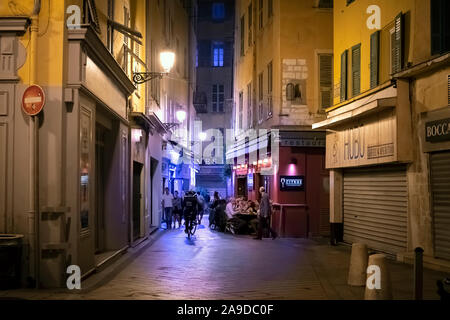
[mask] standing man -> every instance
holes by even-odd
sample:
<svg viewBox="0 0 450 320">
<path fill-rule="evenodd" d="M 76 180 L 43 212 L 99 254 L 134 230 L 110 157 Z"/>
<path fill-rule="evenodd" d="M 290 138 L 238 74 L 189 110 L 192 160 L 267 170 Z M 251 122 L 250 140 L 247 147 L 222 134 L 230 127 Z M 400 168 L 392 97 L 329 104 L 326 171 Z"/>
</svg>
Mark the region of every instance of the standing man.
<svg viewBox="0 0 450 320">
<path fill-rule="evenodd" d="M 173 195 L 169 192 L 169 188 L 165 187 L 165 192 L 162 197 L 162 205 L 164 209 L 164 215 L 163 219 L 166 223 L 166 229 L 171 229 L 172 219 Z"/>
<path fill-rule="evenodd" d="M 265 189 L 266 188 L 262 187 L 258 190 L 261 194 L 261 199 L 259 215 L 259 221 L 257 237 L 253 239 L 258 240 L 262 240 L 263 229 L 268 228 L 271 236 L 273 240 L 278 236 L 276 232 L 270 227 L 270 221 L 271 211 L 269 195 L 265 192 Z"/>
</svg>

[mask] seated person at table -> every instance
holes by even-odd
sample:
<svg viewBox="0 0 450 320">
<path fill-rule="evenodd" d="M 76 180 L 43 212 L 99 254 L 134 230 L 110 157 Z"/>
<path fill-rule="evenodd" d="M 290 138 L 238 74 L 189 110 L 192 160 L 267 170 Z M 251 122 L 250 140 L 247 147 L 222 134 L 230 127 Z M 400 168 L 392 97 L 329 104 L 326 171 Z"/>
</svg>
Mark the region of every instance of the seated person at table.
<svg viewBox="0 0 450 320">
<path fill-rule="evenodd" d="M 227 220 L 227 216 L 225 211 L 226 209 L 226 202 L 224 199 L 220 199 L 214 211 L 214 219 L 213 223 L 215 227 L 215 230 L 224 231 L 226 226 Z"/>
<path fill-rule="evenodd" d="M 228 203 L 226 207 L 226 213 L 227 217 L 226 230 L 227 230 L 234 234 L 244 234 L 246 233 L 248 228 L 247 223 L 246 221 L 242 219 L 237 216 L 235 216 L 241 212 L 235 210 L 234 208 L 235 204 L 235 200 L 233 200 L 229 202 Z"/>
<path fill-rule="evenodd" d="M 235 211 L 236 204 L 236 200 L 232 198 L 231 198 L 229 202 L 227 203 L 226 207 L 226 211 L 225 211 L 228 218 L 229 219 L 233 218 L 233 215 L 237 213 L 237 211 Z"/>
</svg>

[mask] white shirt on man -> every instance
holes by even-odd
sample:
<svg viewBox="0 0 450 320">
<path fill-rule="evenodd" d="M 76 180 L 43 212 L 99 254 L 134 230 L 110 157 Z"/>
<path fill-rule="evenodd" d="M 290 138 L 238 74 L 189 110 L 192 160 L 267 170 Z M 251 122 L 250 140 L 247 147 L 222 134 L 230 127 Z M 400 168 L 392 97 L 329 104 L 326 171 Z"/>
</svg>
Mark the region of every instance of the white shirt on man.
<svg viewBox="0 0 450 320">
<path fill-rule="evenodd" d="M 229 219 L 233 218 L 233 216 L 235 213 L 235 211 L 233 209 L 233 204 L 230 202 L 228 202 L 227 206 L 226 204 L 226 209 L 225 211 L 228 218 Z"/>
<path fill-rule="evenodd" d="M 162 197 L 162 199 L 164 202 L 164 208 L 172 208 L 173 206 L 172 199 L 173 201 L 173 196 L 170 192 L 169 194 L 164 193 Z"/>
</svg>

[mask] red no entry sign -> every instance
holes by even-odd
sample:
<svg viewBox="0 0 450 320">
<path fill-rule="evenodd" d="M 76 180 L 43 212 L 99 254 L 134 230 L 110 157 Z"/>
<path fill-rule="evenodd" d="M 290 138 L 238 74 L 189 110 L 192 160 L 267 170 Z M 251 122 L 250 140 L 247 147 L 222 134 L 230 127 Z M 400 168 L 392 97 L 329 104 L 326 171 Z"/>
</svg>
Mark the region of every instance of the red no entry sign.
<svg viewBox="0 0 450 320">
<path fill-rule="evenodd" d="M 45 95 L 43 90 L 40 86 L 36 85 L 30 85 L 25 91 L 23 95 L 22 102 L 22 109 L 27 115 L 34 116 L 41 112 L 45 104 Z"/>
</svg>

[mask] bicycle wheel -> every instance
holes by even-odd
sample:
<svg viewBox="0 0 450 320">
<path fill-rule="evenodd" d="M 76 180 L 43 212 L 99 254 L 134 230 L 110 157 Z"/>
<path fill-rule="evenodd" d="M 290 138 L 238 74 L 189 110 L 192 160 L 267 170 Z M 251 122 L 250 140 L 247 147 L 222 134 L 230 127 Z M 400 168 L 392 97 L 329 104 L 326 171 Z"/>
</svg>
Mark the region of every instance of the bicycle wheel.
<svg viewBox="0 0 450 320">
<path fill-rule="evenodd" d="M 196 229 L 197 225 L 195 220 L 190 220 L 188 231 L 188 239 L 191 239 L 191 236 L 195 234 Z"/>
</svg>

